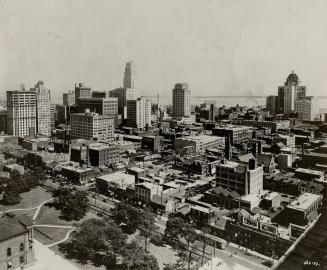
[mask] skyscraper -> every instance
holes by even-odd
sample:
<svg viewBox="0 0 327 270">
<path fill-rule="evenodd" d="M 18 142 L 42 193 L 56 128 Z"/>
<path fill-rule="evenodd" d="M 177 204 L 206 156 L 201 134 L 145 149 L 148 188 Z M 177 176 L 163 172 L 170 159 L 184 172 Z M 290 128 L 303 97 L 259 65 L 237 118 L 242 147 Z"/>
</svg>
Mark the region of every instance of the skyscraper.
<svg viewBox="0 0 327 270">
<path fill-rule="evenodd" d="M 127 118 L 126 125 L 130 127 L 138 128 L 143 129 L 147 127 L 151 126 L 151 102 L 149 99 L 143 98 L 139 98 L 136 100 L 128 100 L 127 103 Z"/>
<path fill-rule="evenodd" d="M 184 83 L 177 83 L 172 91 L 173 96 L 172 103 L 172 113 L 173 117 L 179 117 L 188 116 L 191 114 L 190 105 L 190 90 L 188 84 Z"/>
<path fill-rule="evenodd" d="M 292 112 L 295 108 L 294 105 L 296 100 L 306 96 L 306 88 L 305 86 L 301 86 L 299 85 L 300 83 L 298 75 L 296 74 L 292 71 L 292 72 L 287 78 L 283 86 L 278 87 L 278 92 L 279 104 L 281 113 L 287 114 Z"/>
<path fill-rule="evenodd" d="M 136 70 L 136 68 L 134 62 L 130 61 L 132 62 L 127 62 L 125 67 L 123 83 L 123 88 L 128 89 L 135 89 Z"/>
<path fill-rule="evenodd" d="M 30 90 L 35 91 L 36 95 L 36 106 L 37 128 L 37 134 L 40 134 L 48 136 L 51 134 L 51 121 L 50 100 L 50 90 L 45 87 L 43 81 L 39 81 L 35 86 L 35 87 Z"/>
<path fill-rule="evenodd" d="M 23 85 L 20 90 L 7 91 L 7 126 L 9 135 L 22 136 L 35 135 L 37 126 L 36 97 L 36 91 L 26 91 Z"/>
</svg>

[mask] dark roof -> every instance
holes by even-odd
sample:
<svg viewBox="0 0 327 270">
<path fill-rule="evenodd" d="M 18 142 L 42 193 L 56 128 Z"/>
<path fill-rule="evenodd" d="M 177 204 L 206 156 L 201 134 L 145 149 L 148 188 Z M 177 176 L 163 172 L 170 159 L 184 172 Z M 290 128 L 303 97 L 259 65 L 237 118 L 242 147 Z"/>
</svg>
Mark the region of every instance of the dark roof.
<svg viewBox="0 0 327 270">
<path fill-rule="evenodd" d="M 258 162 L 263 164 L 265 168 L 266 167 L 270 167 L 269 166 L 273 158 L 272 155 L 260 154 L 258 154 L 257 157 Z"/>
<path fill-rule="evenodd" d="M 3 215 L 0 219 L 0 242 L 14 237 L 25 233 L 28 231 L 28 227 L 32 225 L 33 223 L 31 218 L 25 215 L 20 215 L 22 216 L 17 217 L 13 214 L 9 213 Z"/>
<path fill-rule="evenodd" d="M 211 190 L 211 193 L 213 193 L 217 195 L 220 195 L 226 197 L 230 197 L 234 199 L 239 199 L 240 197 L 240 196 L 237 192 L 228 190 L 229 189 L 224 189 L 223 187 L 219 186 Z"/>
</svg>

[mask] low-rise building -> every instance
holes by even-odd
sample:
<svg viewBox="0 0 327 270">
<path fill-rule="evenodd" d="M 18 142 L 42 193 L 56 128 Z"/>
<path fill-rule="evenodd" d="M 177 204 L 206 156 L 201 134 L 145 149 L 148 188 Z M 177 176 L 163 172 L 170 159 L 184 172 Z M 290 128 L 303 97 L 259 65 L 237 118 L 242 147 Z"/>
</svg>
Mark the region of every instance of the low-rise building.
<svg viewBox="0 0 327 270">
<path fill-rule="evenodd" d="M 226 125 L 222 126 L 216 127 L 212 129 L 212 135 L 222 137 L 229 138 L 232 145 L 233 144 L 240 144 L 251 139 L 252 139 L 252 132 L 253 128 L 252 127 L 237 125 Z"/>
<path fill-rule="evenodd" d="M 79 185 L 83 185 L 88 183 L 91 179 L 96 177 L 97 174 L 94 169 L 86 167 L 82 167 L 78 165 L 71 165 L 67 164 L 69 165 L 63 165 L 62 164 L 60 173 L 73 183 Z"/>
<path fill-rule="evenodd" d="M 288 221 L 288 223 L 292 223 L 300 226 L 304 226 L 316 219 L 318 215 L 318 210 L 322 204 L 322 196 L 320 195 L 309 193 L 305 193 L 300 196 L 294 201 L 285 207 L 285 217 L 287 217 Z"/>
<path fill-rule="evenodd" d="M 8 213 L 0 216 L 0 269 L 24 269 L 29 266 L 35 261 L 33 243 L 33 222 L 30 217 L 24 215 L 16 217 L 14 214 Z"/>
<path fill-rule="evenodd" d="M 149 135 L 147 136 L 143 136 L 142 141 L 142 146 L 141 144 L 142 149 L 149 150 L 155 153 L 158 153 L 161 149 L 161 145 L 162 137 L 158 136 L 153 136 Z"/>
<path fill-rule="evenodd" d="M 204 135 L 199 135 L 201 136 L 190 136 L 178 138 L 175 139 L 174 146 L 175 149 L 179 149 L 185 147 L 191 146 L 194 147 L 196 153 L 203 154 L 205 153 L 206 149 L 211 148 L 220 147 L 224 147 L 225 145 L 225 137 L 221 137 Z"/>
<path fill-rule="evenodd" d="M 235 191 L 241 195 L 256 194 L 260 194 L 263 189 L 263 167 L 257 165 L 257 161 L 254 159 L 249 160 L 249 165 L 226 160 L 222 160 L 220 164 L 217 165 L 216 170 L 216 182 L 217 186 L 221 186 L 226 189 L 229 189 Z"/>
<path fill-rule="evenodd" d="M 112 145 L 105 144 L 101 143 L 93 143 L 88 146 L 88 154 L 89 162 L 91 166 L 99 167 L 104 166 L 109 166 L 120 162 L 121 158 L 120 152 L 121 153 L 119 146 L 114 144 Z"/>
<path fill-rule="evenodd" d="M 308 181 L 313 181 L 311 180 L 318 182 L 325 182 L 324 176 L 324 172 L 322 171 L 308 169 L 302 168 L 297 168 L 295 171 L 295 177 L 299 178 L 300 179 Z"/>
<path fill-rule="evenodd" d="M 160 195 L 162 191 L 163 193 L 163 188 L 161 185 L 145 182 L 144 183 L 136 184 L 135 187 L 135 198 L 140 201 L 143 202 L 147 203 L 151 203 L 155 195 Z"/>
<path fill-rule="evenodd" d="M 99 192 L 107 195 L 114 194 L 118 195 L 122 195 L 122 193 L 125 193 L 128 188 L 129 187 L 134 186 L 135 182 L 135 175 L 122 172 L 114 172 L 116 173 L 112 173 L 103 175 L 96 177 L 96 185 Z"/>
</svg>

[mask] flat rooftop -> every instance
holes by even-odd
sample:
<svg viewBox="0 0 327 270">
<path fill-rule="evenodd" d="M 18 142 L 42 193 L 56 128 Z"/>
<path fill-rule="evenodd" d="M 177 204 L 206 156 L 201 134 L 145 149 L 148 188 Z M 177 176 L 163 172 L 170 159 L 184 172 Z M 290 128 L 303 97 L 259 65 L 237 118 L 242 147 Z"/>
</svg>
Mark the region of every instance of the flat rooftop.
<svg viewBox="0 0 327 270">
<path fill-rule="evenodd" d="M 324 174 L 324 172 L 316 170 L 302 168 L 298 168 L 294 171 L 297 172 L 309 174 L 311 174 L 319 176 L 323 176 Z"/>
<path fill-rule="evenodd" d="M 71 165 L 63 165 L 65 166 L 60 166 L 64 169 L 77 172 L 80 173 L 86 172 L 89 171 L 93 171 L 93 169 L 92 168 L 82 167 L 78 167 Z"/>
<path fill-rule="evenodd" d="M 310 206 L 322 197 L 321 195 L 318 195 L 310 193 L 304 193 L 295 200 L 289 205 L 286 207 L 299 210 L 303 210 L 303 211 L 307 210 Z"/>
<path fill-rule="evenodd" d="M 188 136 L 180 138 L 177 139 L 184 140 L 188 140 L 197 141 L 208 142 L 217 141 L 219 137 L 220 138 L 223 140 L 225 140 L 225 137 L 212 136 L 206 135 L 202 135 L 198 136 Z"/>
<path fill-rule="evenodd" d="M 97 177 L 97 179 L 104 181 L 105 181 L 108 183 L 114 183 L 122 187 L 125 187 L 129 185 L 133 185 L 135 182 L 135 176 L 124 172 L 117 172 L 100 176 Z"/>
<path fill-rule="evenodd" d="M 252 127 L 245 126 L 241 125 L 226 125 L 224 126 L 217 126 L 213 129 L 229 130 L 237 130 L 252 129 Z"/>
</svg>

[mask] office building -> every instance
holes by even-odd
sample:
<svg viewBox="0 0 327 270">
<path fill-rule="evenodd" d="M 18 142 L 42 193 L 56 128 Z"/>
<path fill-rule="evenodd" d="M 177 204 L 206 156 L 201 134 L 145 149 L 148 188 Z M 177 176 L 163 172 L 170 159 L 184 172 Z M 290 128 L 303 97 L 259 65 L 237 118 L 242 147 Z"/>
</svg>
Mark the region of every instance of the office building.
<svg viewBox="0 0 327 270">
<path fill-rule="evenodd" d="M 278 87 L 278 95 L 280 110 L 280 112 L 286 114 L 290 113 L 295 110 L 295 101 L 306 96 L 306 87 L 304 86 L 300 86 L 300 81 L 298 75 L 296 74 L 292 71 L 292 72 L 287 78 L 283 86 Z"/>
<path fill-rule="evenodd" d="M 212 133 L 212 135 L 229 138 L 231 144 L 240 144 L 248 141 L 253 138 L 252 137 L 252 132 L 253 128 L 248 126 L 234 125 L 224 125 L 226 126 L 221 126 L 213 128 Z"/>
<path fill-rule="evenodd" d="M 318 99 L 315 97 L 304 97 L 295 101 L 295 112 L 299 113 L 298 114 L 298 117 L 299 119 L 312 121 L 318 119 L 319 119 L 319 108 Z"/>
<path fill-rule="evenodd" d="M 109 166 L 117 163 L 120 162 L 121 158 L 121 151 L 118 144 L 114 144 L 110 145 L 101 143 L 93 143 L 88 146 L 88 149 L 89 165 L 98 167 L 103 166 Z"/>
<path fill-rule="evenodd" d="M 114 97 L 102 98 L 98 98 L 100 97 L 94 98 L 79 98 L 78 99 L 77 103 L 79 112 L 81 113 L 85 112 L 86 109 L 88 109 L 92 112 L 99 113 L 97 114 L 117 115 L 118 113 L 118 98 Z"/>
<path fill-rule="evenodd" d="M 96 113 L 88 111 L 84 113 L 71 114 L 70 119 L 70 123 L 71 129 L 70 133 L 71 139 L 80 139 L 100 141 L 111 142 L 114 140 L 114 120 L 112 116 L 108 115 L 100 115 Z"/>
<path fill-rule="evenodd" d="M 7 91 L 7 126 L 9 135 L 22 136 L 31 136 L 36 134 L 37 128 L 36 91 L 26 91 L 22 85 L 21 90 Z"/>
<path fill-rule="evenodd" d="M 75 104 L 75 92 L 71 90 L 70 89 L 68 93 L 63 93 L 63 105 L 66 106 L 70 106 Z"/>
<path fill-rule="evenodd" d="M 136 71 L 136 67 L 133 61 L 130 62 L 126 63 L 124 74 L 123 84 L 123 88 L 128 89 L 135 89 Z"/>
<path fill-rule="evenodd" d="M 264 128 L 268 128 L 272 130 L 270 131 L 274 133 L 276 132 L 280 129 L 288 129 L 290 126 L 290 121 L 288 120 L 267 121 L 260 120 L 238 119 L 237 119 L 232 122 L 235 124 L 246 126 Z"/>
<path fill-rule="evenodd" d="M 194 151 L 197 153 L 201 154 L 205 154 L 206 150 L 207 149 L 212 148 L 216 148 L 220 147 L 224 148 L 225 146 L 225 137 L 211 136 L 205 135 L 202 135 L 198 136 L 189 136 L 178 138 L 175 139 L 174 143 L 174 147 L 175 149 L 179 149 L 185 147 L 189 147 L 189 146 L 193 147 Z"/>
<path fill-rule="evenodd" d="M 271 95 L 266 98 L 266 106 L 267 110 L 271 112 L 273 114 L 280 113 L 279 106 L 279 98 L 280 97 Z"/>
<path fill-rule="evenodd" d="M 175 117 L 179 117 L 188 116 L 191 114 L 190 103 L 190 90 L 188 84 L 184 83 L 177 83 L 172 91 L 173 98 L 172 99 L 172 116 Z"/>
<path fill-rule="evenodd" d="M 91 96 L 91 88 L 89 87 L 87 87 L 82 83 L 77 84 L 79 85 L 75 84 L 75 104 L 77 104 L 79 98 L 90 98 Z"/>
<path fill-rule="evenodd" d="M 127 103 L 127 115 L 126 126 L 141 129 L 152 126 L 151 125 L 151 101 L 148 99 L 143 98 L 139 98 L 136 100 L 128 100 Z"/>
<path fill-rule="evenodd" d="M 257 161 L 254 159 L 250 159 L 248 165 L 226 160 L 222 160 L 220 164 L 217 165 L 216 170 L 216 182 L 217 186 L 221 186 L 222 188 L 231 190 L 236 192 L 241 195 L 245 195 L 260 194 L 263 189 L 263 167 L 257 165 Z"/>
<path fill-rule="evenodd" d="M 91 95 L 92 98 L 108 98 L 109 96 L 109 91 L 93 91 Z"/>
<path fill-rule="evenodd" d="M 109 92 L 109 96 L 113 98 L 117 98 L 118 100 L 118 114 L 122 115 L 124 120 L 125 119 L 127 118 L 127 101 L 130 100 L 135 100 L 135 90 L 132 89 L 118 88 Z"/>
</svg>

